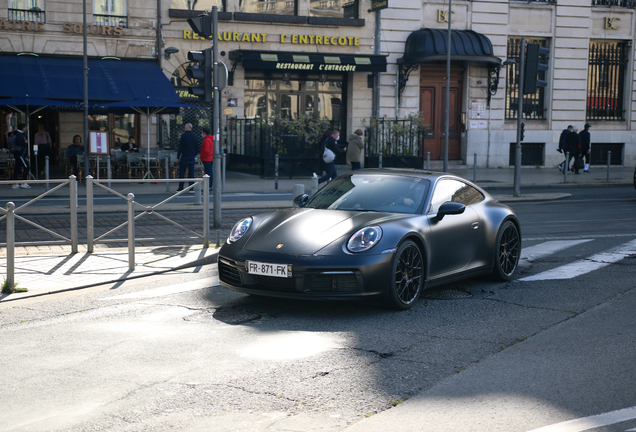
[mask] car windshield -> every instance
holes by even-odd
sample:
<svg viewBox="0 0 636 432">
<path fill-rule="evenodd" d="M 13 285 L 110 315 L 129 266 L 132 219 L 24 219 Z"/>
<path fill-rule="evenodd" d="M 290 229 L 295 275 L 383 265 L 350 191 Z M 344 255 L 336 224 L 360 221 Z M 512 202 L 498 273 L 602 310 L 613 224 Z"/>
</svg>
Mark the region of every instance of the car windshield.
<svg viewBox="0 0 636 432">
<path fill-rule="evenodd" d="M 340 177 L 329 183 L 315 194 L 304 207 L 308 208 L 357 211 L 371 211 L 401 213 L 413 214 L 419 211 L 428 192 L 430 183 L 428 180 L 415 177 L 392 175 L 364 174 L 354 174 Z"/>
</svg>

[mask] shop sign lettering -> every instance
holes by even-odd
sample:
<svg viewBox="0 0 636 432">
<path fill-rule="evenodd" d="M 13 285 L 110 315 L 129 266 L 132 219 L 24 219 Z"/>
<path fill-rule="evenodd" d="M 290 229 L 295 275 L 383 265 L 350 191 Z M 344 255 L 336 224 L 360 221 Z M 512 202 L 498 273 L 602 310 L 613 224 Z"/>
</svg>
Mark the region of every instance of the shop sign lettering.
<svg viewBox="0 0 636 432">
<path fill-rule="evenodd" d="M 327 71 L 350 72 L 356 71 L 357 65 L 341 64 L 322 64 L 300 63 L 276 63 L 276 69 L 287 70 L 306 70 L 313 71 L 311 70 Z"/>
<path fill-rule="evenodd" d="M 359 46 L 359 37 L 345 36 L 323 36 L 309 35 L 287 34 L 280 34 L 277 42 L 282 43 L 320 45 L 355 46 Z M 218 31 L 218 41 L 235 42 L 266 43 L 268 34 L 264 33 L 246 33 L 223 31 Z M 183 30 L 183 39 L 192 39 L 196 40 L 205 39 L 190 30 Z"/>
<path fill-rule="evenodd" d="M 615 24 L 615 21 L 620 21 L 620 18 L 617 17 L 613 18 L 609 17 L 605 17 L 604 22 L 604 29 L 608 29 L 617 30 L 620 28 Z"/>
<path fill-rule="evenodd" d="M 123 33 L 123 28 L 120 26 L 112 26 L 92 25 L 88 25 L 87 28 L 87 34 L 93 35 L 114 36 L 121 36 Z M 70 23 L 64 23 L 63 26 L 63 32 L 68 33 L 83 34 L 83 25 Z"/>
<path fill-rule="evenodd" d="M 0 30 L 11 30 L 34 31 L 42 31 L 44 23 L 42 22 L 21 21 L 13 20 L 6 20 L 2 19 L 4 20 L 0 20 Z"/>
</svg>

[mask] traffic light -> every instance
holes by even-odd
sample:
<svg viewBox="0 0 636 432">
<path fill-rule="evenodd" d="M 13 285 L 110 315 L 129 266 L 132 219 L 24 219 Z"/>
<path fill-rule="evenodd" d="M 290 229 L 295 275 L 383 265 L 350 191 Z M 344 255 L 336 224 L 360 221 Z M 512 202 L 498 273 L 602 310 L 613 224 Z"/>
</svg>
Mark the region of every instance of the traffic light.
<svg viewBox="0 0 636 432">
<path fill-rule="evenodd" d="M 201 37 L 209 37 L 213 35 L 212 22 L 212 17 L 210 13 L 205 13 L 196 17 L 187 19 L 188 24 L 190 25 L 191 29 Z"/>
<path fill-rule="evenodd" d="M 208 103 L 213 101 L 213 97 L 212 93 L 213 89 L 212 76 L 212 54 L 211 47 L 202 51 L 188 51 L 188 60 L 195 63 L 195 64 L 187 68 L 186 72 L 187 78 L 198 80 L 197 85 L 191 85 L 188 89 L 190 94 L 197 96 L 199 100 Z"/>
<path fill-rule="evenodd" d="M 532 94 L 536 93 L 537 87 L 547 87 L 547 81 L 540 79 L 539 75 L 540 71 L 547 71 L 549 68 L 548 62 L 550 51 L 548 48 L 541 47 L 537 44 L 527 44 L 527 52 L 525 61 L 523 94 Z"/>
<path fill-rule="evenodd" d="M 521 124 L 520 137 L 520 141 L 522 141 L 524 140 L 525 130 L 525 123 L 522 122 Z"/>
</svg>

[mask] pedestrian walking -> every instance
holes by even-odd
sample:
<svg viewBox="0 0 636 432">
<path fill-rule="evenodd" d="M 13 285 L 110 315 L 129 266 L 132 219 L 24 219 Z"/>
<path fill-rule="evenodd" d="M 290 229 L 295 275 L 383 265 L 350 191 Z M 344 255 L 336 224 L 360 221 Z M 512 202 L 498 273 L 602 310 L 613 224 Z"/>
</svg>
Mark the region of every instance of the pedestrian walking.
<svg viewBox="0 0 636 432">
<path fill-rule="evenodd" d="M 195 158 L 198 153 L 198 141 L 195 134 L 192 131 L 192 123 L 186 123 L 184 127 L 184 133 L 181 135 L 176 160 L 179 164 L 179 179 L 185 179 L 186 168 L 188 170 L 189 178 L 194 178 L 194 172 Z M 182 191 L 184 188 L 184 181 L 180 181 L 177 191 Z M 190 193 L 194 193 L 194 189 L 190 189 Z M 193 182 L 189 182 L 189 186 L 193 184 Z"/>
<path fill-rule="evenodd" d="M 206 174 L 209 176 L 209 190 L 212 191 L 213 179 L 213 165 L 214 143 L 214 138 L 209 129 L 203 127 L 202 132 L 204 139 L 201 147 L 200 158 L 203 164 L 204 172 Z"/>
<path fill-rule="evenodd" d="M 340 149 L 337 144 L 340 135 L 339 131 L 335 130 L 326 139 L 323 143 L 322 148 L 323 161 L 326 165 L 326 174 L 318 179 L 319 184 L 326 181 L 330 181 L 338 175 L 335 166 L 335 155 L 346 152 L 347 147 Z M 326 155 L 328 149 L 332 154 Z"/>
<path fill-rule="evenodd" d="M 27 130 L 25 123 L 19 123 L 15 133 L 11 150 L 15 159 L 13 175 L 12 178 L 15 182 L 12 187 L 13 189 L 22 188 L 26 189 L 30 188 L 26 181 L 28 177 L 28 165 L 27 161 L 29 158 L 27 154 L 28 148 L 28 143 L 25 134 Z M 20 179 L 25 181 L 21 184 L 17 181 Z"/>
<path fill-rule="evenodd" d="M 581 152 L 581 143 L 579 135 L 577 126 L 573 126 L 573 130 L 567 135 L 567 150 L 569 153 L 569 158 L 565 166 L 569 168 L 570 160 L 574 160 L 571 170 L 576 174 L 580 174 L 579 169 L 580 158 Z"/>
<path fill-rule="evenodd" d="M 351 163 L 351 170 L 357 170 L 361 168 L 361 155 L 364 148 L 364 144 L 362 138 L 363 132 L 361 129 L 357 129 L 353 134 L 349 136 L 349 143 L 346 156 L 347 161 Z"/>
<path fill-rule="evenodd" d="M 567 138 L 568 134 L 572 132 L 573 126 L 569 124 L 566 129 L 563 130 L 560 136 L 559 141 L 559 145 L 557 149 L 558 153 L 563 153 L 565 158 L 567 150 Z M 558 165 L 558 169 L 562 172 L 564 172 L 564 168 L 567 162 L 568 161 L 564 159 L 562 163 Z"/>
<path fill-rule="evenodd" d="M 590 174 L 589 168 L 591 156 L 591 146 L 590 139 L 591 139 L 589 130 L 591 127 L 590 123 L 584 125 L 584 130 L 579 133 L 581 144 L 581 153 L 584 160 L 584 174 Z"/>
</svg>

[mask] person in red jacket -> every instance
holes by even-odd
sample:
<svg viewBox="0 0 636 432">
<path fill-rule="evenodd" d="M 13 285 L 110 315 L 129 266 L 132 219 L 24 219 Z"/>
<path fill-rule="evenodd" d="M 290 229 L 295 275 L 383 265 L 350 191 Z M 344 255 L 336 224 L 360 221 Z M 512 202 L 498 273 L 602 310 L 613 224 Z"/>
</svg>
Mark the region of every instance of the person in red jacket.
<svg viewBox="0 0 636 432">
<path fill-rule="evenodd" d="M 204 174 L 207 174 L 209 177 L 209 188 L 212 192 L 213 176 L 213 167 L 214 141 L 214 137 L 210 134 L 210 130 L 207 128 L 203 128 L 202 130 L 204 138 L 201 149 L 200 154 L 200 158 L 203 164 L 204 170 Z"/>
</svg>

